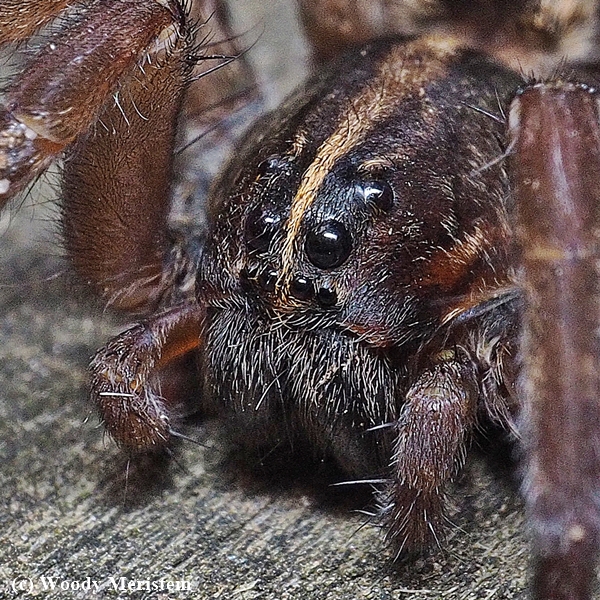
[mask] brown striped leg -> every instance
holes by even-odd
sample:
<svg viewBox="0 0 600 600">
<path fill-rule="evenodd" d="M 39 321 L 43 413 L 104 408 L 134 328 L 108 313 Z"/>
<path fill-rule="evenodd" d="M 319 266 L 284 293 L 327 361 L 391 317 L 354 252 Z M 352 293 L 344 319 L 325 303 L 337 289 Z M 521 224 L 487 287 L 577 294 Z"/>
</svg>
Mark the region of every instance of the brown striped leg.
<svg viewBox="0 0 600 600">
<path fill-rule="evenodd" d="M 466 367 L 457 360 L 450 358 L 442 361 L 422 373 L 407 393 L 404 408 L 396 426 L 398 436 L 392 459 L 393 478 L 383 509 L 383 516 L 389 528 L 387 536 L 399 553 L 404 550 L 422 549 L 437 541 L 443 529 L 444 488 L 456 474 L 465 459 L 465 445 L 475 421 L 477 405 L 477 389 Z"/>
<path fill-rule="evenodd" d="M 532 85 L 514 99 L 510 113 L 510 125 L 515 147 L 514 168 L 517 208 L 516 234 L 520 248 L 524 290 L 527 304 L 522 345 L 524 362 L 523 395 L 525 400 L 524 429 L 527 459 L 524 488 L 532 529 L 535 558 L 534 591 L 538 600 L 582 600 L 591 598 L 600 534 L 600 384 L 599 304 L 600 216 L 600 96 L 584 86 L 560 82 Z"/>
<path fill-rule="evenodd" d="M 168 247 L 166 222 L 174 176 L 172 164 L 176 133 L 183 95 L 198 63 L 207 72 L 231 61 L 236 67 L 234 74 L 213 73 L 197 82 L 186 119 L 193 120 L 206 109 L 219 104 L 223 96 L 235 96 L 239 85 L 247 85 L 252 76 L 244 72 L 243 61 L 234 60 L 237 52 L 221 0 L 208 0 L 194 5 L 194 17 L 189 16 L 179 0 L 106 0 L 88 5 L 76 15 L 67 16 L 67 25 L 51 38 L 7 91 L 4 108 L 0 107 L 0 207 L 66 150 L 63 178 L 63 228 L 67 250 L 77 275 L 98 295 L 118 309 L 146 313 L 154 309 L 164 290 L 163 271 L 164 255 Z M 223 117 L 223 109 L 203 116 L 206 128 Z M 205 47 L 205 55 L 195 56 L 197 45 Z"/>
<path fill-rule="evenodd" d="M 183 16 L 179 4 L 172 0 L 169 9 L 155 0 L 105 0 L 86 9 L 81 16 L 75 17 L 34 56 L 25 70 L 7 90 L 4 101 L 5 106 L 0 108 L 0 206 L 17 193 L 53 160 L 68 145 L 89 128 L 125 73 L 130 72 L 145 51 L 155 46 L 158 38 L 171 35 L 181 28 Z"/>
<path fill-rule="evenodd" d="M 102 349 L 98 351 L 90 366 L 91 376 L 91 396 L 98 408 L 107 431 L 120 446 L 135 451 L 145 451 L 165 447 L 170 439 L 172 400 L 163 396 L 157 388 L 158 376 L 161 370 L 176 362 L 181 357 L 199 347 L 201 332 L 205 311 L 197 305 L 189 303 L 173 307 L 138 324 L 114 338 Z"/>
</svg>

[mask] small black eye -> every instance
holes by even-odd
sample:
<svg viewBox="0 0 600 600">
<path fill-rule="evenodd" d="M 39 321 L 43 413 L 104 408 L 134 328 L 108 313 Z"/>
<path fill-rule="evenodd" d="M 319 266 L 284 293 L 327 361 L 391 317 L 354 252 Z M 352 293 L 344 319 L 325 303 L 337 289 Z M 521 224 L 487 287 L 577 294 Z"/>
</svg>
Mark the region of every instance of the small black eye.
<svg viewBox="0 0 600 600">
<path fill-rule="evenodd" d="M 246 244 L 250 251 L 261 252 L 268 250 L 270 243 L 280 224 L 281 218 L 280 216 L 258 206 L 250 212 L 247 218 L 245 226 L 245 236 Z"/>
<path fill-rule="evenodd" d="M 266 267 L 258 276 L 258 282 L 262 289 L 270 293 L 274 292 L 278 275 L 277 271 L 270 267 Z"/>
<path fill-rule="evenodd" d="M 334 306 L 337 302 L 337 295 L 335 291 L 329 288 L 322 287 L 318 290 L 316 296 L 317 300 L 322 307 L 326 308 Z"/>
<path fill-rule="evenodd" d="M 305 244 L 305 248 L 308 258 L 312 264 L 321 269 L 332 269 L 340 266 L 346 261 L 350 254 L 352 249 L 352 239 L 346 228 L 341 222 L 330 220 L 322 223 L 315 229 L 308 233 Z"/>
<path fill-rule="evenodd" d="M 256 170 L 256 174 L 260 177 L 271 174 L 279 169 L 283 168 L 287 162 L 281 156 L 273 155 L 259 163 Z"/>
<path fill-rule="evenodd" d="M 356 185 L 356 194 L 364 203 L 373 205 L 385 212 L 389 211 L 393 207 L 394 199 L 394 193 L 392 187 L 387 181 L 381 180 L 374 180 L 362 182 Z"/>
<path fill-rule="evenodd" d="M 300 300 L 307 300 L 313 296 L 314 292 L 314 287 L 313 282 L 309 279 L 303 276 L 298 274 L 291 280 L 290 285 L 290 291 L 293 297 Z"/>
</svg>

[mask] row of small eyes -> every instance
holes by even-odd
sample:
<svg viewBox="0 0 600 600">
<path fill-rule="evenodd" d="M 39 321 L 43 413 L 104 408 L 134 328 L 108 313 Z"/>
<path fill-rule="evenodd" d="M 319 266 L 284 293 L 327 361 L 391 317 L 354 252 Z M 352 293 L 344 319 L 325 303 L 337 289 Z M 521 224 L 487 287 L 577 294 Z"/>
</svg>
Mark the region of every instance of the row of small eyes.
<svg viewBox="0 0 600 600">
<path fill-rule="evenodd" d="M 325 219 L 311 228 L 306 234 L 304 247 L 307 258 L 316 267 L 323 270 L 329 270 L 342 266 L 350 256 L 354 243 L 353 236 L 344 223 L 335 219 Z M 283 217 L 274 210 L 270 210 L 260 206 L 253 209 L 247 217 L 245 234 L 246 244 L 249 251 L 253 253 L 262 253 L 267 251 L 274 236 L 281 229 Z M 387 212 L 391 210 L 394 200 L 394 193 L 389 183 L 384 180 L 371 180 L 354 183 L 354 202 L 364 206 L 373 206 L 377 211 Z"/>
</svg>

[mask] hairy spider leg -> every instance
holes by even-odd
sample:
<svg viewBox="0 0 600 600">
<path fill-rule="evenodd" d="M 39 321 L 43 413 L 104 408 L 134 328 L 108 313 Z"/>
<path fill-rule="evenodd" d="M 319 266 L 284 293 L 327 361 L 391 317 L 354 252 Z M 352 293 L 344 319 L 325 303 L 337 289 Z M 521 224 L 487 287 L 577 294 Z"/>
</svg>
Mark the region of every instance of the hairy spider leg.
<svg viewBox="0 0 600 600">
<path fill-rule="evenodd" d="M 598 274 L 600 213 L 600 139 L 598 93 L 584 85 L 560 82 L 532 84 L 514 99 L 510 112 L 510 125 L 515 145 L 514 166 L 517 207 L 516 236 L 519 244 L 526 304 L 522 350 L 524 375 L 521 382 L 524 411 L 523 419 L 526 465 L 524 488 L 533 536 L 535 558 L 534 593 L 539 600 L 591 599 L 600 538 L 600 344 L 598 339 L 600 286 Z"/>
<path fill-rule="evenodd" d="M 202 326 L 205 316 L 205 309 L 195 304 L 188 303 L 172 307 L 134 326 L 115 337 L 103 348 L 97 352 L 90 366 L 91 378 L 91 396 L 98 408 L 107 431 L 121 447 L 137 452 L 159 449 L 167 446 L 171 436 L 171 417 L 173 410 L 173 398 L 167 398 L 160 393 L 157 377 L 161 370 L 173 363 L 179 358 L 198 348 L 200 344 Z"/>
<path fill-rule="evenodd" d="M 421 373 L 407 393 L 402 412 L 395 426 L 397 436 L 391 463 L 394 476 L 382 507 L 385 520 L 388 526 L 387 539 L 393 542 L 398 554 L 406 549 L 425 548 L 442 537 L 446 485 L 452 480 L 464 463 L 466 455 L 466 446 L 476 420 L 478 401 L 478 387 L 474 380 L 475 374 L 470 363 L 452 355 L 440 359 L 438 363 Z"/>
<path fill-rule="evenodd" d="M 154 0 L 108 0 L 100 3 L 93 4 L 79 15 L 73 17 L 34 55 L 22 74 L 7 90 L 4 99 L 4 107 L 0 107 L 0 207 L 19 192 L 54 160 L 71 143 L 97 120 L 99 112 L 114 94 L 118 83 L 131 71 L 154 41 L 163 36 L 174 37 L 172 31 L 180 26 L 175 19 L 176 14 Z M 144 79 L 143 72 L 138 71 L 132 78 Z"/>
</svg>

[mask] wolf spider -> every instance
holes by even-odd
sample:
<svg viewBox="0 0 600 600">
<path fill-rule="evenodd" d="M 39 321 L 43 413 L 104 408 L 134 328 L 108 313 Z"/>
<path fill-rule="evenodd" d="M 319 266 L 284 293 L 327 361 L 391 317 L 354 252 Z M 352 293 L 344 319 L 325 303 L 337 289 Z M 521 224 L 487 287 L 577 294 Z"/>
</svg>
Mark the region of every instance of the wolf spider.
<svg viewBox="0 0 600 600">
<path fill-rule="evenodd" d="M 176 0 L 5 0 L 0 6 L 0 41 L 18 44 L 61 17 L 61 24 L 8 87 L 0 117 L 0 207 L 61 155 L 64 159 L 61 200 L 64 243 L 75 274 L 112 307 L 139 316 L 141 321 L 101 348 L 91 363 L 91 394 L 109 434 L 128 451 L 147 451 L 169 445 L 179 404 L 176 392 L 158 394 L 161 373 L 184 356 L 196 354 L 201 411 L 221 416 L 232 438 L 249 449 L 270 448 L 285 441 L 337 462 L 351 477 L 378 481 L 378 514 L 397 553 L 431 544 L 443 526 L 444 489 L 463 464 L 469 438 L 477 426 L 490 421 L 523 439 L 524 489 L 534 544 L 533 595 L 543 599 L 590 598 L 599 543 L 600 409 L 598 401 L 598 243 L 600 194 L 599 107 L 596 89 L 599 8 L 596 3 L 572 0 L 369 1 L 299 0 L 300 13 L 314 53 L 315 76 L 278 109 L 264 117 L 246 134 L 206 201 L 208 225 L 182 239 L 173 239 L 167 228 L 178 117 L 193 99 L 185 94 L 196 64 L 205 62 L 216 46 L 201 36 L 208 30 L 222 41 L 214 55 L 239 55 L 223 2 L 203 0 L 188 7 Z M 212 105 L 215 89 L 233 90 L 246 73 L 241 59 L 205 77 L 193 98 L 199 108 Z"/>
</svg>

